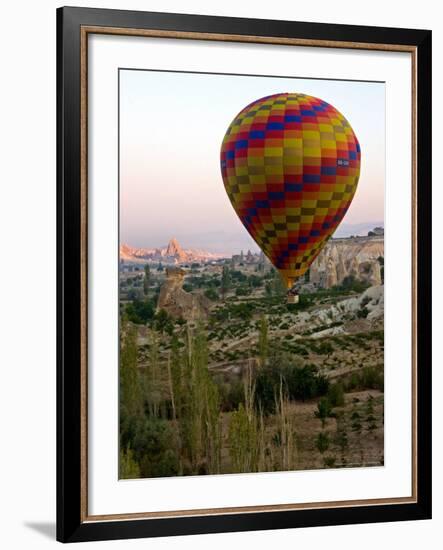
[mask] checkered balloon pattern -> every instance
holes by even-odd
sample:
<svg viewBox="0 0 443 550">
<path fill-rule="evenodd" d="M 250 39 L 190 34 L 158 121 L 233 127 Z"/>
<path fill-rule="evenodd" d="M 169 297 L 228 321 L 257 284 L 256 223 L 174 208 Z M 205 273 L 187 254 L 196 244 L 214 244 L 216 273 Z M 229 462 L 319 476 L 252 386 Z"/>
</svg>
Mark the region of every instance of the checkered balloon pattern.
<svg viewBox="0 0 443 550">
<path fill-rule="evenodd" d="M 304 274 L 340 223 L 352 201 L 359 180 L 361 155 L 358 141 L 350 125 L 343 115 L 331 105 L 320 99 L 300 93 L 282 93 L 258 99 L 243 109 L 235 118 L 226 132 L 221 149 L 221 170 L 226 191 L 235 210 L 245 227 L 291 288 L 297 278 Z"/>
</svg>

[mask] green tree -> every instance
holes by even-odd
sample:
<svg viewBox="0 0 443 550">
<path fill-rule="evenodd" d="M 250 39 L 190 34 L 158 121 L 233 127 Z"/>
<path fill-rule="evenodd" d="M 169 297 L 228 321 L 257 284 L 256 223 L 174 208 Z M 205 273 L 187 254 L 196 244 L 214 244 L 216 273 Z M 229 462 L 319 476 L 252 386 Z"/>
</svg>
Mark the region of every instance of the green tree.
<svg viewBox="0 0 443 550">
<path fill-rule="evenodd" d="M 120 375 L 119 379 L 120 385 L 120 404 L 123 412 L 131 416 L 142 414 L 143 406 L 143 401 L 137 364 L 137 329 L 130 323 L 127 322 L 122 324 L 121 333 L 120 362 Z"/>
<path fill-rule="evenodd" d="M 316 444 L 317 448 L 322 455 L 327 449 L 328 449 L 330 444 L 330 440 L 328 434 L 323 432 L 319 432 L 316 439 Z"/>
<path fill-rule="evenodd" d="M 221 437 L 220 412 L 220 403 L 217 386 L 212 379 L 208 369 L 208 351 L 206 335 L 202 327 L 198 326 L 194 334 L 188 329 L 186 346 L 183 358 L 183 370 L 181 396 L 180 427 L 180 434 L 184 456 L 189 465 L 190 473 L 218 473 L 220 469 Z"/>
<path fill-rule="evenodd" d="M 268 353 L 268 323 L 266 318 L 264 314 L 261 317 L 259 324 L 259 337 L 258 342 L 260 367 L 265 367 Z"/>
<path fill-rule="evenodd" d="M 179 473 L 179 455 L 178 450 L 174 445 L 174 439 L 171 426 L 167 420 L 151 417 L 144 417 L 138 419 L 133 429 L 133 445 L 134 457 L 140 465 L 140 471 L 141 477 L 159 477 L 174 476 Z"/>
<path fill-rule="evenodd" d="M 147 298 L 149 292 L 150 280 L 150 268 L 148 264 L 146 264 L 144 268 L 145 276 L 144 274 L 143 287 L 144 294 Z"/>
<path fill-rule="evenodd" d="M 280 297 L 285 295 L 287 290 L 286 287 L 285 283 L 282 277 L 279 272 L 280 271 L 274 270 L 274 276 L 272 282 L 272 294 L 275 296 Z"/>
<path fill-rule="evenodd" d="M 163 333 L 165 332 L 172 335 L 173 329 L 173 323 L 171 318 L 165 309 L 160 309 L 156 314 L 154 320 L 154 328 L 159 332 Z"/>
<path fill-rule="evenodd" d="M 159 362 L 159 353 L 157 337 L 153 330 L 150 335 L 150 343 L 148 361 L 143 373 L 143 379 L 144 401 L 145 409 L 150 417 L 158 418 L 160 414 L 160 404 L 162 399 L 161 392 L 160 367 Z"/>
<path fill-rule="evenodd" d="M 248 287 L 241 286 L 237 287 L 235 291 L 235 295 L 238 297 L 245 296 L 247 296 L 251 294 L 251 289 Z"/>
<path fill-rule="evenodd" d="M 340 448 L 343 457 L 345 451 L 348 447 L 348 439 L 346 431 L 342 428 L 337 431 L 336 439 L 336 443 Z"/>
<path fill-rule="evenodd" d="M 332 414 L 332 409 L 328 399 L 326 398 L 321 398 L 318 403 L 317 406 L 317 411 L 314 412 L 315 417 L 319 418 L 321 421 L 323 429 L 326 423 L 326 419 Z"/>
<path fill-rule="evenodd" d="M 228 292 L 231 286 L 231 276 L 229 266 L 225 265 L 224 265 L 222 269 L 221 286 L 221 290 L 222 300 L 225 301 L 226 295 Z"/>
<path fill-rule="evenodd" d="M 249 366 L 244 381 L 244 403 L 240 403 L 237 410 L 231 416 L 228 435 L 230 455 L 232 463 L 233 472 L 255 472 L 259 470 L 260 452 L 260 427 L 259 420 L 255 412 L 254 404 L 255 396 L 255 384 L 253 380 L 251 366 Z"/>
<path fill-rule="evenodd" d="M 207 288 L 209 289 L 205 290 L 204 294 L 208 299 L 212 301 L 216 301 L 218 298 L 218 294 L 214 288 Z"/>
<path fill-rule="evenodd" d="M 345 404 L 344 397 L 344 390 L 342 384 L 338 382 L 329 386 L 328 392 L 327 394 L 327 398 L 332 407 L 341 407 Z"/>
<path fill-rule="evenodd" d="M 381 279 L 383 285 L 384 283 L 384 258 L 383 256 L 379 256 L 377 259 L 378 262 L 380 266 Z"/>
<path fill-rule="evenodd" d="M 278 397 L 276 395 L 276 417 L 278 430 L 277 433 L 281 455 L 281 468 L 284 470 L 293 470 L 295 467 L 297 456 L 297 450 L 295 434 L 294 418 L 289 412 L 289 401 L 286 395 L 284 395 L 282 382 L 281 380 Z"/>
<path fill-rule="evenodd" d="M 251 274 L 248 278 L 248 285 L 252 288 L 259 288 L 263 286 L 263 281 L 262 277 L 260 277 L 254 274 Z"/>
<path fill-rule="evenodd" d="M 154 305 L 152 301 L 148 300 L 140 301 L 142 300 L 135 299 L 134 301 L 126 305 L 126 315 L 128 320 L 134 323 L 139 324 L 145 324 L 149 321 L 154 317 Z"/>
<path fill-rule="evenodd" d="M 257 471 L 257 456 L 256 452 L 257 438 L 257 426 L 255 420 L 255 416 L 250 416 L 241 402 L 237 411 L 232 413 L 229 428 L 229 446 L 232 463 L 233 472 L 252 472 Z"/>
</svg>

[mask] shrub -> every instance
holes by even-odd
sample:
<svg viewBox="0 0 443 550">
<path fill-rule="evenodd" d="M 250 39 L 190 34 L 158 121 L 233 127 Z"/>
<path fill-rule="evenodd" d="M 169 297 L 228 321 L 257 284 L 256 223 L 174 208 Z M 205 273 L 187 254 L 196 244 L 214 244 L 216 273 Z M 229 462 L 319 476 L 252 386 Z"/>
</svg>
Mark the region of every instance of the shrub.
<svg viewBox="0 0 443 550">
<path fill-rule="evenodd" d="M 350 276 L 345 277 L 340 285 L 336 287 L 338 290 L 347 291 L 347 292 L 351 291 L 355 292 L 360 293 L 367 289 L 370 285 L 368 283 L 356 280 L 354 276 L 350 275 Z"/>
<path fill-rule="evenodd" d="M 248 279 L 248 283 L 251 287 L 256 288 L 258 288 L 262 286 L 263 285 L 263 281 L 261 277 L 251 274 Z"/>
<path fill-rule="evenodd" d="M 326 422 L 327 417 L 331 416 L 332 412 L 332 407 L 327 398 L 321 398 L 317 405 L 317 411 L 314 412 L 315 417 L 319 418 L 322 422 L 322 426 L 324 427 Z"/>
<path fill-rule="evenodd" d="M 317 345 L 313 345 L 311 346 L 314 352 L 320 355 L 327 355 L 331 354 L 334 350 L 333 346 L 328 342 L 322 342 Z"/>
<path fill-rule="evenodd" d="M 317 448 L 322 455 L 329 447 L 330 443 L 330 442 L 328 434 L 323 432 L 319 432 L 316 439 L 316 444 Z"/>
<path fill-rule="evenodd" d="M 335 442 L 340 448 L 342 452 L 343 453 L 348 446 L 348 438 L 346 433 L 344 429 L 342 429 L 337 432 Z"/>
<path fill-rule="evenodd" d="M 251 291 L 249 288 L 240 286 L 236 288 L 235 293 L 237 297 L 250 295 Z"/>
<path fill-rule="evenodd" d="M 127 304 L 126 309 L 126 313 L 128 320 L 134 323 L 139 324 L 145 324 L 154 317 L 154 311 L 155 313 L 154 305 L 151 300 L 141 301 L 136 299 L 131 303 Z"/>
<path fill-rule="evenodd" d="M 163 333 L 164 332 L 171 335 L 173 331 L 173 326 L 174 324 L 172 319 L 169 315 L 164 309 L 160 309 L 156 314 L 154 320 L 154 326 L 155 330 Z"/>
<path fill-rule="evenodd" d="M 330 385 L 327 393 L 327 397 L 332 407 L 340 407 L 344 405 L 344 393 L 343 386 L 339 383 L 335 383 L 337 384 Z"/>
<path fill-rule="evenodd" d="M 329 456 L 324 458 L 324 463 L 325 467 L 329 468 L 333 468 L 335 465 L 336 458 L 333 456 Z"/>
<path fill-rule="evenodd" d="M 384 391 L 384 382 L 383 369 L 379 367 L 365 367 L 361 373 L 353 373 L 346 383 L 346 387 L 347 391 L 358 389 L 375 389 L 380 391 Z"/>
<path fill-rule="evenodd" d="M 382 391 L 384 390 L 384 380 L 383 373 L 381 370 L 374 367 L 365 367 L 361 375 L 361 383 L 364 388 L 375 389 Z"/>
<path fill-rule="evenodd" d="M 271 354 L 268 361 L 268 364 L 257 372 L 255 382 L 256 386 L 255 397 L 257 407 L 260 406 L 265 414 L 273 413 L 275 410 L 275 397 L 278 393 L 281 383 L 283 384 L 285 392 L 290 400 L 298 399 L 304 401 L 311 398 L 325 395 L 328 390 L 329 382 L 323 375 L 319 374 L 317 368 L 312 365 L 306 365 L 301 367 L 290 363 L 288 357 L 282 354 L 273 355 Z"/>
<path fill-rule="evenodd" d="M 213 288 L 208 288 L 204 293 L 204 294 L 209 300 L 214 301 L 218 300 L 218 295 L 217 291 Z"/>
<path fill-rule="evenodd" d="M 365 305 L 364 307 L 358 310 L 357 313 L 357 317 L 360 318 L 367 318 L 369 311 L 367 307 Z"/>
<path fill-rule="evenodd" d="M 171 447 L 171 443 L 174 439 L 171 430 L 167 421 L 156 418 L 138 417 L 126 418 L 126 422 L 121 427 L 121 447 L 126 448 L 131 446 L 132 452 L 131 459 L 140 465 L 140 477 L 161 477 L 177 475 L 179 467 L 176 449 Z"/>
</svg>

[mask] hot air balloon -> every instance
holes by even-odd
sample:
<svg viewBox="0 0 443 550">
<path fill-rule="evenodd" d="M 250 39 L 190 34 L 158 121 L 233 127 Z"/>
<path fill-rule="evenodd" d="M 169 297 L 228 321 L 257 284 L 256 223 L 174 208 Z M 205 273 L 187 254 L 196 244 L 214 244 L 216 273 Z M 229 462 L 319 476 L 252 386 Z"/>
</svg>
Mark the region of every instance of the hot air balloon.
<svg viewBox="0 0 443 550">
<path fill-rule="evenodd" d="M 234 209 L 247 230 L 284 279 L 288 289 L 288 302 L 299 301 L 293 286 L 297 279 L 303 276 L 340 223 L 351 203 L 359 180 L 361 155 L 359 143 L 350 124 L 340 112 L 322 99 L 299 93 L 281 93 L 261 98 L 246 106 L 234 119 L 226 131 L 221 148 L 221 170 L 225 189 Z"/>
</svg>

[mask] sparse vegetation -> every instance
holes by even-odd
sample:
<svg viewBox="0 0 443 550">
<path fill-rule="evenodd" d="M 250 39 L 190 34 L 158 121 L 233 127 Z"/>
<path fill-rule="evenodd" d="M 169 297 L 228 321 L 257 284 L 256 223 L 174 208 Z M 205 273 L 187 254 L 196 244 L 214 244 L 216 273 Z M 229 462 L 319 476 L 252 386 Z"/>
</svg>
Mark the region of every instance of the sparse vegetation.
<svg viewBox="0 0 443 550">
<path fill-rule="evenodd" d="M 250 268 L 245 259 L 239 264 L 226 263 L 212 270 L 197 262 L 188 265 L 183 290 L 206 299 L 210 313 L 200 321 L 172 314 L 159 306 L 158 297 L 165 275 L 162 263 L 135 270 L 121 280 L 120 417 L 120 478 L 131 478 L 340 467 L 383 463 L 383 361 L 384 335 L 381 325 L 373 322 L 369 312 L 374 307 L 369 297 L 363 298 L 354 312 L 340 310 L 340 300 L 357 299 L 368 285 L 349 276 L 337 287 L 312 291 L 300 295 L 299 304 L 288 305 L 285 300 L 286 290 L 278 272 L 258 266 Z M 322 314 L 313 322 L 316 311 Z"/>
</svg>

